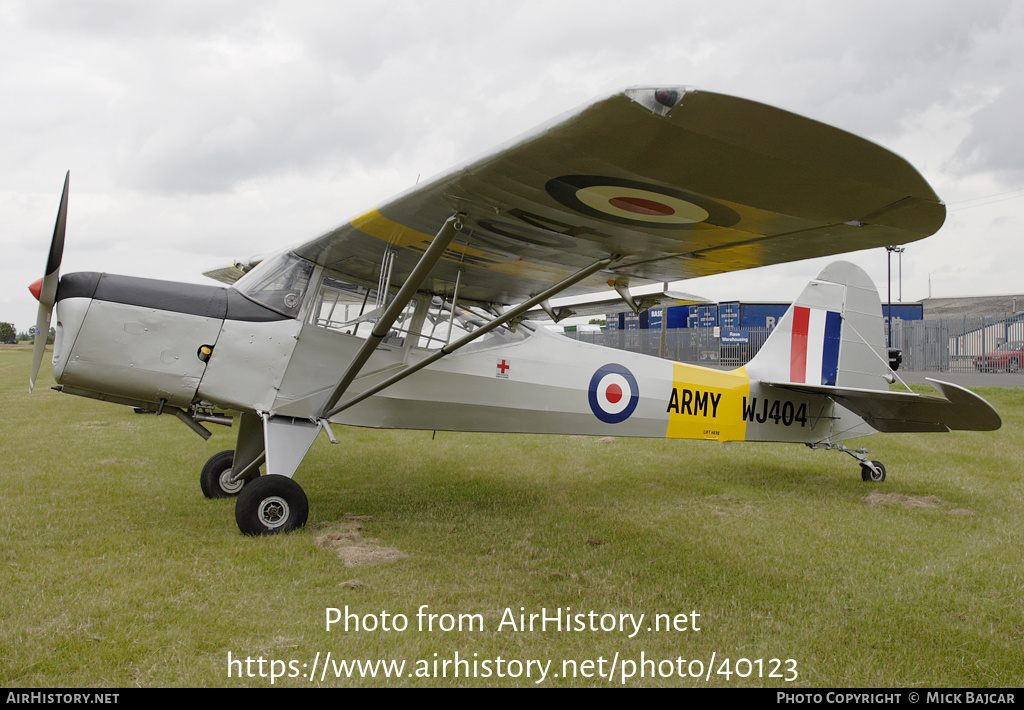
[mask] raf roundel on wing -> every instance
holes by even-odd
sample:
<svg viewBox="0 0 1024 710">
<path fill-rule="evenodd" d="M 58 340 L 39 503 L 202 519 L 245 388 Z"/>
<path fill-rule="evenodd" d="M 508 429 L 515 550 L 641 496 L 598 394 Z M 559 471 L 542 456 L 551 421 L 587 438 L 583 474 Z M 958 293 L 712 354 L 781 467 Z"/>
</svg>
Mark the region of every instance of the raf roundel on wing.
<svg viewBox="0 0 1024 710">
<path fill-rule="evenodd" d="M 557 201 L 579 213 L 605 221 L 627 226 L 663 229 L 693 229 L 732 226 L 740 217 L 732 210 L 714 201 L 690 192 L 639 181 L 596 175 L 566 175 L 548 181 L 544 189 Z"/>
</svg>

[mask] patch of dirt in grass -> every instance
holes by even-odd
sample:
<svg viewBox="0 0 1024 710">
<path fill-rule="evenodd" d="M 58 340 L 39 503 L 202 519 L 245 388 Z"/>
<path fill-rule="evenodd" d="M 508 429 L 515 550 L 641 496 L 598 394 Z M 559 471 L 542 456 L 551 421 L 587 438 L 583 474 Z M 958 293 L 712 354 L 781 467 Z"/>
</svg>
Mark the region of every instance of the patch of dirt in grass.
<svg viewBox="0 0 1024 710">
<path fill-rule="evenodd" d="M 379 540 L 364 538 L 361 533 L 362 523 L 373 520 L 371 516 L 345 515 L 341 520 L 322 523 L 316 526 L 317 535 L 314 542 L 318 547 L 333 550 L 347 567 L 387 562 L 407 558 L 406 554 L 394 548 L 382 546 Z"/>
<path fill-rule="evenodd" d="M 109 466 L 123 464 L 135 467 L 145 466 L 148 462 L 146 460 L 139 458 L 110 458 L 98 460 L 96 463 L 102 466 Z"/>
<path fill-rule="evenodd" d="M 909 508 L 940 509 L 949 506 L 947 502 L 936 496 L 909 496 L 897 493 L 889 493 L 885 494 L 875 491 L 864 497 L 861 502 L 871 506 L 886 505 L 895 505 Z M 951 514 L 960 515 L 974 515 L 970 510 L 958 508 L 947 511 Z"/>
<path fill-rule="evenodd" d="M 84 421 L 77 424 L 72 424 L 72 429 L 104 429 L 108 428 L 115 429 L 137 429 L 139 425 L 134 422 L 126 421 Z"/>
</svg>

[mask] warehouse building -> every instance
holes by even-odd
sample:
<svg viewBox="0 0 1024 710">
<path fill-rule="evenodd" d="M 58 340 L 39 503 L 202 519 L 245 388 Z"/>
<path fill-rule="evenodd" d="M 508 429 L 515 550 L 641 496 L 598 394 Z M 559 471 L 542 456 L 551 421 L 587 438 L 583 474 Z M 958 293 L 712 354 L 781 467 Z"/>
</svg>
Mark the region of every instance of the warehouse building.
<svg viewBox="0 0 1024 710">
<path fill-rule="evenodd" d="M 638 313 L 619 311 L 607 313 L 603 332 L 566 333 L 572 337 L 612 347 L 666 357 L 674 360 L 714 366 L 740 366 L 753 357 L 789 307 L 790 303 L 728 301 L 654 308 Z M 1024 308 L 1024 295 L 978 297 L 932 298 L 912 303 L 882 303 L 882 309 L 886 338 L 903 353 L 903 369 L 944 371 L 977 369 L 976 358 L 1009 342 L 1024 339 L 1024 315 L 1017 308 Z"/>
</svg>

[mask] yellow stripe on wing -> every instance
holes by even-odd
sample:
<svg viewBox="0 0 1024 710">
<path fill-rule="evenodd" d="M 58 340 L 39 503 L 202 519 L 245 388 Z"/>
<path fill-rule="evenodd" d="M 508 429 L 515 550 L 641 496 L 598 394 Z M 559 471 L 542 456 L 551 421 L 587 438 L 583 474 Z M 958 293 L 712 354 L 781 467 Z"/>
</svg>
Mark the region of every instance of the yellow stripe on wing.
<svg viewBox="0 0 1024 710">
<path fill-rule="evenodd" d="M 554 283 L 567 277 L 572 271 L 550 265 L 527 261 L 521 258 L 479 249 L 465 244 L 454 242 L 448 247 L 442 259 L 456 263 L 463 262 L 494 271 Z M 414 229 L 382 215 L 377 209 L 373 209 L 351 220 L 351 225 L 364 234 L 377 238 L 394 246 L 423 251 L 433 240 L 435 236 Z"/>
</svg>

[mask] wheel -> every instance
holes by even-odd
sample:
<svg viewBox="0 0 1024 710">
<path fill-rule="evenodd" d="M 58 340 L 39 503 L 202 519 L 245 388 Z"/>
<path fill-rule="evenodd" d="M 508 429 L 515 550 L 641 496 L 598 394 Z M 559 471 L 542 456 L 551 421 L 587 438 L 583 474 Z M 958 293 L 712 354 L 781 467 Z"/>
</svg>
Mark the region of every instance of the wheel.
<svg viewBox="0 0 1024 710">
<path fill-rule="evenodd" d="M 231 481 L 234 450 L 226 450 L 213 455 L 203 467 L 200 478 L 201 489 L 205 497 L 212 499 L 227 498 L 237 496 L 246 484 L 258 476 L 258 469 L 239 481 Z"/>
<path fill-rule="evenodd" d="M 292 531 L 304 527 L 308 516 L 308 500 L 300 485 L 288 477 L 277 475 L 268 475 L 257 478 L 244 487 L 236 502 L 235 518 L 241 533 L 248 535 L 266 535 Z"/>
<path fill-rule="evenodd" d="M 862 480 L 866 482 L 874 482 L 878 483 L 883 482 L 886 478 L 886 471 L 884 466 L 880 461 L 861 462 Z"/>
<path fill-rule="evenodd" d="M 1010 373 L 1016 373 L 1020 368 L 1020 362 L 1016 359 L 1010 359 L 1007 364 L 1006 370 Z"/>
</svg>

